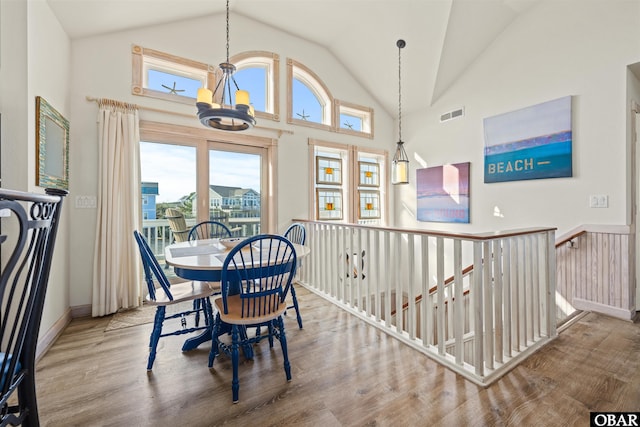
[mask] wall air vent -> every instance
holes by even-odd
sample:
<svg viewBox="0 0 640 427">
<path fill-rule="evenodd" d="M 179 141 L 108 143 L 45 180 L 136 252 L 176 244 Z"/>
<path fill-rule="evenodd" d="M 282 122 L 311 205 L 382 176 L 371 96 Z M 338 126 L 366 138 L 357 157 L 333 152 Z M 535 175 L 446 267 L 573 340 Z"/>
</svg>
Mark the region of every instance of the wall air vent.
<svg viewBox="0 0 640 427">
<path fill-rule="evenodd" d="M 464 115 L 464 107 L 463 107 L 445 113 L 440 116 L 440 122 L 444 122 L 458 118 L 463 117 Z"/>
</svg>

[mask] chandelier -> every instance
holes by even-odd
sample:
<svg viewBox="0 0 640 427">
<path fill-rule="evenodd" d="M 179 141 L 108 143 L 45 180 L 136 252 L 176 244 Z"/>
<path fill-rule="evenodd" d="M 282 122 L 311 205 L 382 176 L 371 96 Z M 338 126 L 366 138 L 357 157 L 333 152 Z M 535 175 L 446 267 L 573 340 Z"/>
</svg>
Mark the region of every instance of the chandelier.
<svg viewBox="0 0 640 427">
<path fill-rule="evenodd" d="M 398 96 L 398 106 L 399 112 L 398 116 L 399 130 L 399 138 L 396 147 L 396 149 L 392 163 L 391 178 L 392 184 L 409 184 L 409 160 L 404 147 L 404 143 L 402 140 L 402 135 L 401 92 L 401 49 L 406 46 L 406 42 L 400 38 L 396 44 L 398 48 Z"/>
<path fill-rule="evenodd" d="M 240 89 L 233 76 L 237 68 L 229 60 L 229 0 L 226 1 L 226 61 L 219 65 L 222 74 L 213 92 L 205 87 L 198 89 L 196 106 L 198 110 L 197 114 L 198 118 L 203 125 L 212 128 L 227 131 L 243 131 L 251 128 L 256 124 L 254 108 L 250 104 L 248 92 Z M 235 103 L 232 99 L 232 82 L 235 87 Z"/>
</svg>

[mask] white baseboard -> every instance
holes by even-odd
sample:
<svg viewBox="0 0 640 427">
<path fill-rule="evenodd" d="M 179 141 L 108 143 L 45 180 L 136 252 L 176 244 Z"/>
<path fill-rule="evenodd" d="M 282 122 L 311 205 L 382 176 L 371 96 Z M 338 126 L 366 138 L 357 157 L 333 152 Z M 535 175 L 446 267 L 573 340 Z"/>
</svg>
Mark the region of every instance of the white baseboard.
<svg viewBox="0 0 640 427">
<path fill-rule="evenodd" d="M 92 315 L 92 306 L 91 304 L 88 304 L 84 305 L 71 307 L 71 317 L 74 319 L 84 317 L 88 317 Z"/>
<path fill-rule="evenodd" d="M 625 320 L 632 320 L 636 314 L 635 310 L 624 309 L 586 300 L 579 298 L 574 298 L 572 304 L 576 309 L 581 310 L 591 311 L 607 315 Z"/>
<path fill-rule="evenodd" d="M 57 338 L 64 330 L 67 325 L 68 325 L 72 318 L 71 309 L 67 309 L 65 312 L 44 335 L 40 336 L 38 342 L 36 350 L 36 362 L 40 359 L 53 344 Z"/>
<path fill-rule="evenodd" d="M 91 304 L 86 304 L 88 305 L 77 306 L 67 309 L 64 313 L 45 334 L 39 337 L 36 352 L 36 361 L 38 361 L 48 350 L 53 344 L 58 337 L 64 330 L 71 320 L 75 318 L 91 316 Z"/>
</svg>

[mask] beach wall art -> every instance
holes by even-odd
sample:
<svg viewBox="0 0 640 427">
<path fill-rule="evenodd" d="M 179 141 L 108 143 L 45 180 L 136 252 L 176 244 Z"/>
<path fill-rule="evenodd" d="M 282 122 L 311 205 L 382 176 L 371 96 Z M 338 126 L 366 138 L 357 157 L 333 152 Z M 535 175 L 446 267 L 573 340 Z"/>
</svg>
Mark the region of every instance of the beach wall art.
<svg viewBox="0 0 640 427">
<path fill-rule="evenodd" d="M 470 223 L 469 203 L 470 199 L 469 185 L 470 177 L 470 162 L 418 169 L 416 182 L 417 192 L 417 217 L 419 221 L 431 222 Z"/>
<path fill-rule="evenodd" d="M 490 183 L 521 180 L 568 177 L 572 177 L 572 100 L 571 95 L 558 99 L 542 103 L 518 110 L 487 118 L 483 120 L 484 128 L 485 148 L 484 183 Z"/>
</svg>

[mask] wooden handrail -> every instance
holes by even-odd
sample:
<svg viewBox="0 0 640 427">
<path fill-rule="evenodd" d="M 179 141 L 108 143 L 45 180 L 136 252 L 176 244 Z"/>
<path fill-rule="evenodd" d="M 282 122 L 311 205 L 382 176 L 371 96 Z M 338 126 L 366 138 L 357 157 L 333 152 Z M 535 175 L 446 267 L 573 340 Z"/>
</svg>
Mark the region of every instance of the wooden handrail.
<svg viewBox="0 0 640 427">
<path fill-rule="evenodd" d="M 350 228 L 359 229 L 381 230 L 390 232 L 401 233 L 407 233 L 419 235 L 425 235 L 437 237 L 455 238 L 476 241 L 481 241 L 490 240 L 498 238 L 515 237 L 515 236 L 552 231 L 558 230 L 556 227 L 539 227 L 525 228 L 501 231 L 474 233 L 455 233 L 436 230 L 413 229 L 403 228 L 395 228 L 367 225 L 326 221 L 319 221 L 304 219 L 292 219 L 292 222 L 299 222 L 311 224 L 322 224 L 332 226 L 345 226 Z"/>
<path fill-rule="evenodd" d="M 473 271 L 473 265 L 470 265 L 461 271 L 463 276 Z M 450 284 L 454 280 L 454 276 L 451 276 L 444 281 L 445 286 Z M 421 293 L 420 295 L 416 296 L 414 300 L 414 304 L 418 303 L 422 300 L 423 296 Z M 437 285 L 429 289 L 428 294 L 429 296 L 437 291 Z M 402 310 L 403 312 L 408 308 L 409 304 L 408 302 L 403 303 Z M 470 291 L 468 289 L 463 292 L 463 295 L 467 295 Z M 395 309 L 391 313 L 392 316 L 396 314 Z"/>
<path fill-rule="evenodd" d="M 565 237 L 560 240 L 556 242 L 555 247 L 557 248 L 570 241 L 582 235 L 587 233 L 587 231 L 585 230 L 580 230 L 571 235 L 567 237 Z"/>
</svg>

